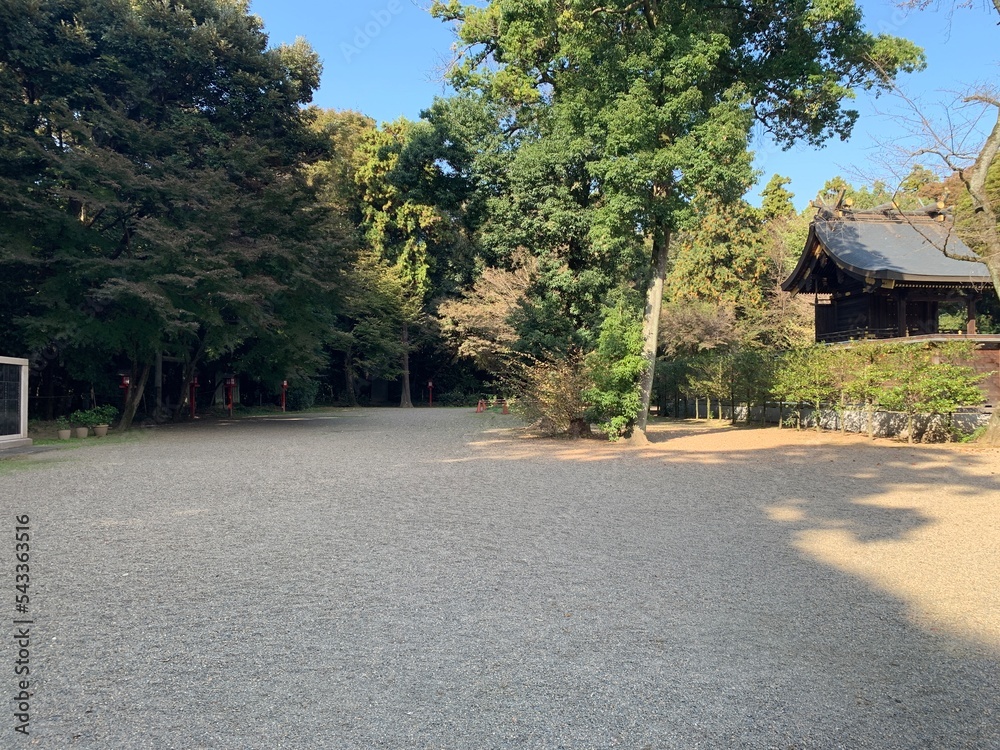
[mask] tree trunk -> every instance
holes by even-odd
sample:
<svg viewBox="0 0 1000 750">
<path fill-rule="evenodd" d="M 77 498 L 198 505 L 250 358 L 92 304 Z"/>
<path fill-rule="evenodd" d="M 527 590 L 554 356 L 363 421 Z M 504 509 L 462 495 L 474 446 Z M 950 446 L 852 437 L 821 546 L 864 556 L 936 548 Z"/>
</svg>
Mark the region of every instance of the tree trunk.
<svg viewBox="0 0 1000 750">
<path fill-rule="evenodd" d="M 183 420 L 185 412 L 185 405 L 188 404 L 190 393 L 190 386 L 194 378 L 197 367 L 207 347 L 207 336 L 200 341 L 196 351 L 185 364 L 182 374 L 182 381 L 176 406 L 172 417 L 175 422 Z"/>
<path fill-rule="evenodd" d="M 908 414 L 907 426 L 908 438 L 907 437 L 908 443 L 913 444 L 914 419 L 913 414 Z"/>
<path fill-rule="evenodd" d="M 353 348 L 349 345 L 344 353 L 344 370 L 347 393 L 347 401 L 349 407 L 357 407 L 356 384 L 356 377 L 354 369 L 353 356 Z"/>
<path fill-rule="evenodd" d="M 402 390 L 400 403 L 400 407 L 413 408 L 410 392 L 409 348 L 408 324 L 404 322 L 402 329 Z"/>
<path fill-rule="evenodd" d="M 635 421 L 638 429 L 645 437 L 653 383 L 658 344 L 658 330 L 670 243 L 670 233 L 666 227 L 661 227 L 653 241 L 652 274 L 647 291 L 647 297 L 643 320 L 643 356 L 646 361 L 646 369 L 641 380 L 641 405 Z"/>
<path fill-rule="evenodd" d="M 131 379 L 132 386 L 129 391 L 123 414 L 119 423 L 118 429 L 125 431 L 130 429 L 137 410 L 138 406 L 142 399 L 151 368 L 151 364 L 147 363 L 142 366 L 141 373 L 137 374 L 137 367 L 133 364 Z"/>
<path fill-rule="evenodd" d="M 55 381 L 54 364 L 50 361 L 47 367 L 41 372 L 45 383 L 44 391 L 45 395 L 45 413 L 47 421 L 52 421 L 55 417 L 54 411 L 55 407 Z"/>
</svg>

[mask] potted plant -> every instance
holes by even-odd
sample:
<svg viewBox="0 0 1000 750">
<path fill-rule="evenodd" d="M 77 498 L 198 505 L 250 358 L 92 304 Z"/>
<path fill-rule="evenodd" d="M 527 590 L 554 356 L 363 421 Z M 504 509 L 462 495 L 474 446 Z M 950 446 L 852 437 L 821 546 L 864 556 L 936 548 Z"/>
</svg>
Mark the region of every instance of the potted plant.
<svg viewBox="0 0 1000 750">
<path fill-rule="evenodd" d="M 100 437 L 106 436 L 111 422 L 117 417 L 118 413 L 117 408 L 109 404 L 108 404 L 88 410 L 92 416 L 93 421 L 91 425 L 94 428 L 95 436 Z"/>
<path fill-rule="evenodd" d="M 72 435 L 71 422 L 65 417 L 60 417 L 56 419 L 57 434 L 60 440 L 69 440 Z"/>
<path fill-rule="evenodd" d="M 74 428 L 75 437 L 80 438 L 86 438 L 89 433 L 90 419 L 89 410 L 78 410 L 69 415 L 69 421 L 76 426 Z"/>
</svg>

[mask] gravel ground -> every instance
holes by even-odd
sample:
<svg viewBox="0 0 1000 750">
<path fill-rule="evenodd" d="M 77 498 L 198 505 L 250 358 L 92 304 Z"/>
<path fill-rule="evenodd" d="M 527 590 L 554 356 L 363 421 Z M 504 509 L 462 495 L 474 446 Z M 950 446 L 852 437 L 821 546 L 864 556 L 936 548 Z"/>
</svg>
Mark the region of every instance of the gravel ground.
<svg viewBox="0 0 1000 750">
<path fill-rule="evenodd" d="M 524 439 L 509 417 L 466 410 L 345 410 L 158 429 L 126 442 L 40 456 L 0 475 L 1 555 L 13 556 L 13 515 L 31 514 L 31 736 L 22 738 L 8 709 L 0 727 L 0 748 L 642 748 L 1000 748 L 999 454 L 927 447 L 870 446 L 856 438 L 682 424 L 662 428 L 650 448 Z M 0 649 L 0 694 L 15 695 L 10 637 Z"/>
</svg>

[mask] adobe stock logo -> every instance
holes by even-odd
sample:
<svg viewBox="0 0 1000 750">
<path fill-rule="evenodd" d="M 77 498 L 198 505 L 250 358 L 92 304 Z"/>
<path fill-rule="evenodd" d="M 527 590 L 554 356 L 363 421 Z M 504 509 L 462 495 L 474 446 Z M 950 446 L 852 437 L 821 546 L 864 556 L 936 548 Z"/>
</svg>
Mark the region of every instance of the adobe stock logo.
<svg viewBox="0 0 1000 750">
<path fill-rule="evenodd" d="M 353 44 L 341 43 L 340 47 L 346 62 L 349 63 L 366 49 L 371 43 L 403 10 L 400 0 L 390 0 L 384 8 L 371 13 L 372 20 L 361 26 L 355 27 L 354 31 Z"/>
</svg>

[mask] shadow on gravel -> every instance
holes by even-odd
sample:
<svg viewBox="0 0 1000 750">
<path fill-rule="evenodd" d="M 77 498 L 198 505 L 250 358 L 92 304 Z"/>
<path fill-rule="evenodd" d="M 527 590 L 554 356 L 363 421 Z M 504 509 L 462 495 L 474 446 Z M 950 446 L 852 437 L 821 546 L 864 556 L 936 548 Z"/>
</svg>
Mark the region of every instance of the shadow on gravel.
<svg viewBox="0 0 1000 750">
<path fill-rule="evenodd" d="M 732 425 L 728 420 L 680 420 L 667 423 L 661 422 L 654 423 L 648 433 L 647 438 L 650 443 L 657 444 L 686 437 L 698 435 L 725 434 L 737 431 L 744 431 L 762 429 L 755 425 L 750 426 L 743 424 Z M 658 427 L 669 425 L 669 432 L 663 431 L 658 431 Z"/>
<path fill-rule="evenodd" d="M 665 504 L 690 489 L 711 487 L 713 503 L 746 502 L 794 548 L 826 564 L 865 579 L 867 583 L 907 600 L 915 610 L 941 618 L 943 627 L 1000 649 L 1000 567 L 996 556 L 1000 541 L 1000 454 L 964 449 L 954 446 L 907 446 L 885 441 L 875 444 L 853 436 L 770 430 L 734 430 L 673 429 L 659 443 L 643 448 L 538 442 L 530 447 L 512 442 L 508 457 L 584 464 L 599 463 L 631 466 L 637 479 L 650 473 L 662 475 L 661 495 Z"/>
<path fill-rule="evenodd" d="M 909 446 L 846 437 L 771 430 L 674 429 L 659 443 L 644 448 L 511 440 L 506 451 L 491 446 L 488 457 L 542 466 L 544 475 L 563 478 L 558 495 L 573 506 L 574 489 L 590 481 L 603 490 L 609 520 L 620 513 L 634 526 L 623 529 L 613 520 L 606 536 L 619 533 L 617 555 L 608 554 L 608 539 L 591 539 L 592 548 L 623 583 L 643 573 L 627 563 L 633 558 L 658 559 L 665 578 L 681 583 L 654 586 L 651 597 L 662 597 L 666 611 L 679 612 L 684 627 L 665 633 L 668 643 L 681 640 L 680 650 L 718 649 L 717 667 L 724 673 L 758 672 L 750 681 L 760 693 L 728 698 L 724 689 L 712 701 L 734 701 L 754 717 L 781 713 L 801 732 L 786 747 L 1000 748 L 1000 523 L 1000 455 L 950 446 Z M 809 734 L 824 722 L 815 712 L 827 700 L 830 720 L 845 727 L 838 737 Z"/>
</svg>

